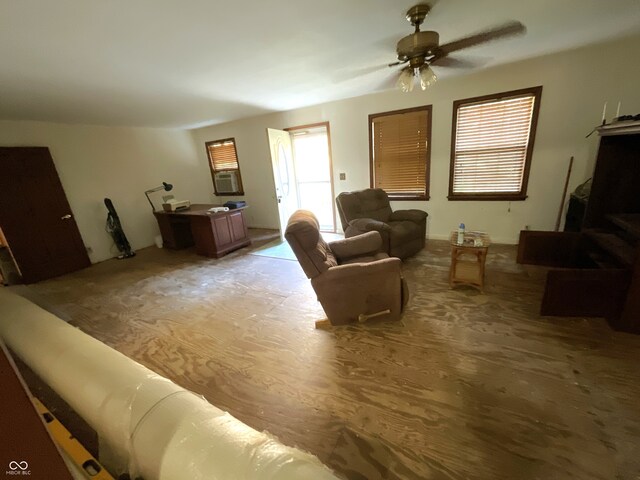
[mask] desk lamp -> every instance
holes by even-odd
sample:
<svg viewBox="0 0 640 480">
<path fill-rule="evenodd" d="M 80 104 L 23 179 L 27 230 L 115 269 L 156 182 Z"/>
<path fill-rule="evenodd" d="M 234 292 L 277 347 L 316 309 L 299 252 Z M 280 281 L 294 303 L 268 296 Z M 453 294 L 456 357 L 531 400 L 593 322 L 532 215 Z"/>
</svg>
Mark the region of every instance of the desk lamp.
<svg viewBox="0 0 640 480">
<path fill-rule="evenodd" d="M 155 208 L 153 204 L 150 199 L 149 194 L 160 190 L 171 191 L 173 187 L 173 185 L 162 181 L 162 185 L 159 186 L 145 191 L 145 195 L 151 206 L 153 211 L 155 212 Z"/>
</svg>

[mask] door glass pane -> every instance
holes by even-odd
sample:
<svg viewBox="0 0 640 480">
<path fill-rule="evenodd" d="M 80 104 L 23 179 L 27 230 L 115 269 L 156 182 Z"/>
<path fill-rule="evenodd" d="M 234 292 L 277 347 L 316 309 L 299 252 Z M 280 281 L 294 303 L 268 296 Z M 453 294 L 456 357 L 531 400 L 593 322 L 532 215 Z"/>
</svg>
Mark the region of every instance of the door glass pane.
<svg viewBox="0 0 640 480">
<path fill-rule="evenodd" d="M 295 181 L 298 193 L 298 207 L 312 211 L 318 219 L 322 231 L 335 231 L 331 175 L 331 169 L 327 129 L 323 126 L 293 131 L 292 139 L 295 167 Z"/>
<path fill-rule="evenodd" d="M 327 182 L 321 183 L 299 183 L 300 208 L 312 211 L 318 219 L 322 230 L 331 230 L 334 228 L 333 221 L 333 211 L 332 204 L 329 200 L 331 199 L 331 185 Z"/>
<path fill-rule="evenodd" d="M 330 170 L 327 137 L 326 133 L 313 133 L 315 134 L 294 135 L 294 153 L 297 165 L 296 174 L 298 183 L 323 181 L 330 182 Z"/>
</svg>

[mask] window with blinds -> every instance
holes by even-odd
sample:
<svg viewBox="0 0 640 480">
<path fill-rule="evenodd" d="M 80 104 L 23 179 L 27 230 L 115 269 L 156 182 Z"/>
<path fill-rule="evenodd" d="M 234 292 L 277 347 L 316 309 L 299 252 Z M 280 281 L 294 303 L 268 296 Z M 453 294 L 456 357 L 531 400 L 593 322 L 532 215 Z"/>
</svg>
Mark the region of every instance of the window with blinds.
<svg viewBox="0 0 640 480">
<path fill-rule="evenodd" d="M 449 200 L 524 200 L 526 196 L 527 182 L 534 140 L 542 87 L 527 89 L 456 101 L 453 108 L 453 124 Z"/>
<path fill-rule="evenodd" d="M 421 200 L 428 199 L 431 122 L 431 105 L 421 107 L 369 115 L 370 147 L 370 165 L 371 187 L 384 189 L 392 200 Z"/>
<path fill-rule="evenodd" d="M 211 171 L 214 188 L 216 195 L 238 195 L 244 194 L 243 190 L 241 176 L 234 137 L 205 143 Z"/>
</svg>

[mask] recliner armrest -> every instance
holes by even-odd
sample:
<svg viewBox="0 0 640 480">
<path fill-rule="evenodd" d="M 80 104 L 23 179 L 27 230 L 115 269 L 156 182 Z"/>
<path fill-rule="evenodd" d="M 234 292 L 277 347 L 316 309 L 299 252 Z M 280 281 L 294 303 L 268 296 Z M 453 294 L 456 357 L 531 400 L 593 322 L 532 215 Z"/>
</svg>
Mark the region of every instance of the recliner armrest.
<svg viewBox="0 0 640 480">
<path fill-rule="evenodd" d="M 370 254 L 374 254 L 378 252 L 382 245 L 382 239 L 380 233 L 377 231 L 372 231 L 352 237 L 328 243 L 331 250 L 338 260 L 348 259 L 348 258 Z"/>
<path fill-rule="evenodd" d="M 312 283 L 316 284 L 341 282 L 348 280 L 350 283 L 359 279 L 363 280 L 372 275 L 379 274 L 396 275 L 401 276 L 401 259 L 394 257 L 387 258 L 367 263 L 356 263 L 337 266 L 330 268 L 321 275 L 312 279 Z"/>
<path fill-rule="evenodd" d="M 362 232 L 377 231 L 381 232 L 386 231 L 390 231 L 391 227 L 387 224 L 383 222 L 369 218 L 360 218 L 349 221 L 349 226 L 353 227 Z"/>
<path fill-rule="evenodd" d="M 409 209 L 405 210 L 398 210 L 391 213 L 390 221 L 411 221 L 417 223 L 424 221 L 428 215 L 427 213 L 421 210 L 415 209 Z"/>
</svg>

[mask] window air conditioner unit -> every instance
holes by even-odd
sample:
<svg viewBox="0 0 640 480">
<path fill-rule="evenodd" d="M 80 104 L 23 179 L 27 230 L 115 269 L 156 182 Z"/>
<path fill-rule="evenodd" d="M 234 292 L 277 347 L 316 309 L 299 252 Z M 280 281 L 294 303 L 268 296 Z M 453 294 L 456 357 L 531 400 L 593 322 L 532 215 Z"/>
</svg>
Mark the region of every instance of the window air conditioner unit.
<svg viewBox="0 0 640 480">
<path fill-rule="evenodd" d="M 238 192 L 238 186 L 237 175 L 235 171 L 231 171 L 227 172 L 219 172 L 215 174 L 215 184 L 217 194 L 228 193 L 234 193 Z"/>
</svg>

